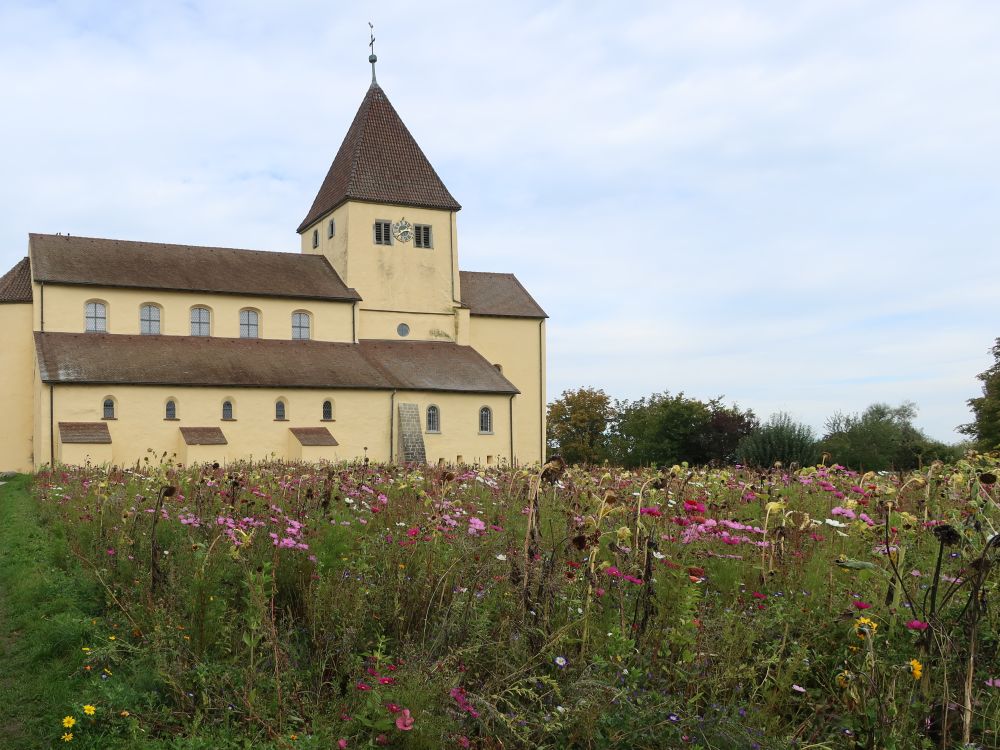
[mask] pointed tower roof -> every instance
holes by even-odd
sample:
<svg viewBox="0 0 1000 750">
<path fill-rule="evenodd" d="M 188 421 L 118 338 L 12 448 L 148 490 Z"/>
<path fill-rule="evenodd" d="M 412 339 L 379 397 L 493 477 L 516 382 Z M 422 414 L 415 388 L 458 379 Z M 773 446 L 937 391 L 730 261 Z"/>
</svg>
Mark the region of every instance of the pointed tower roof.
<svg viewBox="0 0 1000 750">
<path fill-rule="evenodd" d="M 457 211 L 462 207 L 448 191 L 379 85 L 373 81 L 307 215 L 297 229 L 300 233 L 319 218 L 347 200 L 353 200 Z"/>
</svg>

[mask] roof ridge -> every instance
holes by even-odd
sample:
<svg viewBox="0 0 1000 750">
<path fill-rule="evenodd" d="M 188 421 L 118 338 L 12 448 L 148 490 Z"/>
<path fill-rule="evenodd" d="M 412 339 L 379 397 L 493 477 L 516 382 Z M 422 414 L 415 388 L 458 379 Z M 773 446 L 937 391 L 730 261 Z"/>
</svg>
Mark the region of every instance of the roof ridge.
<svg viewBox="0 0 1000 750">
<path fill-rule="evenodd" d="M 129 245 L 145 245 L 172 248 L 181 248 L 203 250 L 216 250 L 246 253 L 253 253 L 302 257 L 326 257 L 313 254 L 291 251 L 274 251 L 249 248 L 229 247 L 213 245 L 195 245 L 179 243 L 124 239 L 109 237 L 96 237 L 80 235 L 72 235 L 45 233 L 29 233 L 29 242 L 34 237 L 57 238 L 92 241 L 121 243 Z"/>
</svg>

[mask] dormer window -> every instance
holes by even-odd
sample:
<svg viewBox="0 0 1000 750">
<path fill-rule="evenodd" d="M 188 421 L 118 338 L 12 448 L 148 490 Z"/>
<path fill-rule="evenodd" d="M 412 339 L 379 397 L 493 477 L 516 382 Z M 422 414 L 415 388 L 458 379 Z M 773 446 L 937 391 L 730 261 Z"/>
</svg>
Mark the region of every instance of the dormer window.
<svg viewBox="0 0 1000 750">
<path fill-rule="evenodd" d="M 373 234 L 374 245 L 392 245 L 391 222 L 387 220 L 378 220 L 374 223 Z"/>
<path fill-rule="evenodd" d="M 318 229 L 314 229 L 312 236 L 312 245 L 313 249 L 318 248 L 319 240 Z"/>
<path fill-rule="evenodd" d="M 414 239 L 415 247 L 420 248 L 432 248 L 432 233 L 430 225 L 423 225 L 417 224 L 414 228 Z"/>
</svg>

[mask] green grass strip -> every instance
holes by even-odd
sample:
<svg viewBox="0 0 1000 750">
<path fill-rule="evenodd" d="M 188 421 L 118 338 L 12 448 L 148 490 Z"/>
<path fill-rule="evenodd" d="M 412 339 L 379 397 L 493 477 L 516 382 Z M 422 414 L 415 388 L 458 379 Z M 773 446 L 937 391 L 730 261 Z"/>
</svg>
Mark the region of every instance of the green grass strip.
<svg viewBox="0 0 1000 750">
<path fill-rule="evenodd" d="M 69 552 L 64 539 L 53 530 L 42 525 L 31 491 L 31 477 L 22 475 L 5 481 L 0 487 L 0 654 L 0 700 L 5 718 L 0 724 L 0 747 L 12 750 L 52 746 L 61 733 L 59 722 L 66 707 L 78 702 L 74 692 L 83 659 L 82 648 L 91 629 L 90 618 L 97 616 L 101 606 L 100 593 Z"/>
</svg>

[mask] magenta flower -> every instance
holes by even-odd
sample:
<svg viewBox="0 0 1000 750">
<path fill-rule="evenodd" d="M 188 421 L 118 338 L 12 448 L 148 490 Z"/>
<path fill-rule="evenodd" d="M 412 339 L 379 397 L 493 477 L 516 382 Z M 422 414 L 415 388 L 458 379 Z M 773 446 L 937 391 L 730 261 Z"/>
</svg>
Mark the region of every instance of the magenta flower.
<svg viewBox="0 0 1000 750">
<path fill-rule="evenodd" d="M 987 687 L 1000 688 L 1000 678 L 993 678 L 984 681 L 984 683 Z"/>
<path fill-rule="evenodd" d="M 854 601 L 853 606 L 859 610 L 865 610 L 871 608 L 871 604 L 861 601 Z"/>
<path fill-rule="evenodd" d="M 414 720 L 409 709 L 403 709 L 402 713 L 397 718 L 395 722 L 397 728 L 402 731 L 409 731 L 413 728 Z"/>
<path fill-rule="evenodd" d="M 924 631 L 929 627 L 929 623 L 915 619 L 910 621 L 906 622 L 906 628 L 917 631 Z"/>
</svg>

